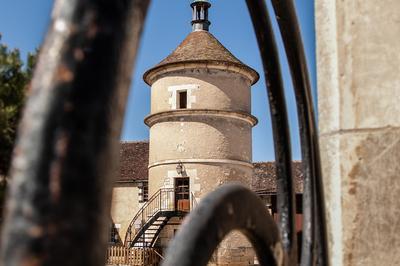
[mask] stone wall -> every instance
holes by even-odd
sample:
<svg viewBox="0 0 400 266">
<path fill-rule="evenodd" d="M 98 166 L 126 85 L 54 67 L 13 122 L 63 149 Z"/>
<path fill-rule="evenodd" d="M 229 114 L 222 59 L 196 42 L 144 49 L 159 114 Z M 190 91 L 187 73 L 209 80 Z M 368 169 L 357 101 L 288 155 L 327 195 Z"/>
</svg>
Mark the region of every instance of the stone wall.
<svg viewBox="0 0 400 266">
<path fill-rule="evenodd" d="M 251 129 L 257 123 L 257 119 L 250 114 L 251 108 L 250 88 L 252 81 L 241 69 L 232 70 L 227 66 L 222 65 L 215 69 L 211 65 L 205 68 L 198 65 L 192 67 L 182 66 L 177 69 L 165 70 L 151 86 L 151 115 L 146 118 L 145 122 L 150 128 L 149 171 L 149 190 L 151 195 L 161 188 L 174 188 L 175 177 L 184 176 L 189 177 L 190 197 L 193 203 L 192 193 L 198 202 L 209 193 L 224 183 L 237 182 L 250 187 L 253 173 Z M 231 235 L 220 247 L 218 256 L 223 260 L 221 265 L 247 265 L 254 260 L 254 255 L 243 257 L 249 247 L 244 238 L 237 235 Z M 177 225 L 166 226 L 160 236 L 160 243 L 163 248 L 172 236 L 173 231 L 177 229 Z M 187 105 L 180 109 L 181 92 L 185 92 Z M 181 162 L 184 172 L 178 174 L 176 168 Z M 240 260 L 232 254 L 240 254 Z"/>
<path fill-rule="evenodd" d="M 332 265 L 400 265 L 400 224 L 399 219 L 400 201 L 398 197 L 400 190 L 400 56 L 400 0 L 339 0 L 321 0 L 316 2 L 317 52 L 319 114 L 320 139 L 328 217 L 329 247 Z"/>
<path fill-rule="evenodd" d="M 176 109 L 176 95 L 177 91 L 184 90 L 188 90 L 188 108 L 201 109 L 213 109 L 235 111 L 251 112 L 251 103 L 250 90 L 251 82 L 246 76 L 226 70 L 223 71 L 210 68 L 204 69 L 196 67 L 196 69 L 188 69 L 171 71 L 165 76 L 155 81 L 151 88 L 151 114 Z"/>
<path fill-rule="evenodd" d="M 167 249 L 169 244 L 175 235 L 181 224 L 183 219 L 182 217 L 172 217 L 165 226 L 160 233 L 155 246 L 158 248 L 161 248 L 165 255 L 166 248 Z"/>
<path fill-rule="evenodd" d="M 113 221 L 119 228 L 119 236 L 121 237 L 122 243 L 125 239 L 125 236 L 130 223 L 133 218 L 136 214 L 140 207 L 139 198 L 139 189 L 136 185 L 131 183 L 132 184 L 120 184 L 116 185 L 113 189 L 112 201 L 111 212 L 111 217 Z"/>
<path fill-rule="evenodd" d="M 255 260 L 256 256 L 254 249 L 249 241 L 240 231 L 234 231 L 229 233 L 225 238 L 220 244 L 211 261 L 208 265 L 211 266 L 217 265 L 220 266 L 233 266 L 254 265 Z"/>
</svg>

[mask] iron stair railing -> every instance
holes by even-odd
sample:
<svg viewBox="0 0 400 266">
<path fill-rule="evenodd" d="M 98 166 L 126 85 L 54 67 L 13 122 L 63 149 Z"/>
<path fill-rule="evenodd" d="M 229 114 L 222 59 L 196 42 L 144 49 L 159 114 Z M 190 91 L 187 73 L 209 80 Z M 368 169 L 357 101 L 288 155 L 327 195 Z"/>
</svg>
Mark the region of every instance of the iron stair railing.
<svg viewBox="0 0 400 266">
<path fill-rule="evenodd" d="M 132 220 L 128 227 L 124 242 L 125 246 L 130 247 L 136 246 L 137 247 L 149 247 L 153 245 L 155 239 L 161 230 L 163 226 L 165 226 L 166 221 L 164 220 L 157 226 L 157 230 L 154 235 L 150 239 L 146 239 L 146 231 L 160 218 L 164 218 L 168 219 L 175 214 L 175 193 L 174 189 L 160 189 L 141 207 Z M 149 234 L 147 231 L 147 235 Z"/>
</svg>

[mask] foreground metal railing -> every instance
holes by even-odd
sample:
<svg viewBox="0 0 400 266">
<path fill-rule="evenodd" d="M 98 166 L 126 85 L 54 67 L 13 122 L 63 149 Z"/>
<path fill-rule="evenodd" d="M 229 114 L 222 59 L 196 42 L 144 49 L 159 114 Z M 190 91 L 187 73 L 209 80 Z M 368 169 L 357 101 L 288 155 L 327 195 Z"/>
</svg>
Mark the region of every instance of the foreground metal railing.
<svg viewBox="0 0 400 266">
<path fill-rule="evenodd" d="M 1 265 L 104 265 L 111 184 L 111 177 L 115 170 L 114 162 L 132 70 L 149 0 L 125 0 L 113 1 L 91 0 L 56 0 L 51 27 L 42 50 L 33 81 L 30 96 L 19 131 L 19 137 L 13 161 L 11 175 L 12 182 L 7 205 L 7 214 L 2 234 Z M 205 226 L 214 233 L 218 230 L 224 235 L 233 229 L 239 229 L 250 238 L 262 265 L 297 265 L 296 237 L 294 228 L 295 210 L 289 131 L 277 50 L 267 9 L 263 0 L 247 0 L 263 61 L 273 125 L 278 179 L 278 208 L 280 220 L 277 226 L 269 216 L 261 211 L 256 215 L 251 211 L 262 207 L 251 192 L 239 187 L 224 187 L 201 201 L 177 237 L 188 252 L 168 252 L 165 265 L 205 265 L 212 249 L 220 242 L 220 237 L 209 239 L 203 234 Z M 298 25 L 292 0 L 272 0 L 290 67 L 297 101 L 305 180 L 303 246 L 300 265 L 327 265 L 327 258 L 324 206 L 317 137 L 307 69 Z M 204 237 L 211 241 L 200 251 L 194 249 Z M 195 221 L 197 226 L 193 236 L 185 236 Z M 235 213 L 224 212 L 224 206 Z M 205 217 L 198 217 L 201 211 L 205 212 Z M 249 224 L 243 220 L 247 215 Z M 246 204 L 251 204 L 252 208 L 246 208 Z M 171 245 L 178 246 L 176 241 Z"/>
</svg>

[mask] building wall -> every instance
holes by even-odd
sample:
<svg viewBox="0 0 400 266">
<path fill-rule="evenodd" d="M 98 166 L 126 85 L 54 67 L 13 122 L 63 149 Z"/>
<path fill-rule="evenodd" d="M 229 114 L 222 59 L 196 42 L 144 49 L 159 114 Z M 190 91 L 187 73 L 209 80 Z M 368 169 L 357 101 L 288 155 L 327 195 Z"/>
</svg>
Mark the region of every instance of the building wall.
<svg viewBox="0 0 400 266">
<path fill-rule="evenodd" d="M 330 261 L 332 265 L 400 265 L 400 256 L 398 251 L 400 244 L 400 224 L 398 219 L 400 184 L 399 176 L 400 168 L 400 79 L 400 24 L 399 20 L 400 0 L 356 0 L 340 1 L 322 0 L 316 2 L 317 52 L 319 115 L 319 123 L 321 152 L 328 217 Z"/>
<path fill-rule="evenodd" d="M 156 163 L 172 159 L 191 159 L 195 158 L 202 159 L 226 159 L 237 160 L 250 163 L 252 158 L 251 149 L 251 125 L 247 122 L 235 118 L 225 117 L 217 117 L 210 115 L 203 115 L 200 117 L 179 117 L 174 121 L 158 123 L 151 127 L 150 132 L 150 154 L 149 165 L 151 166 Z"/>
<path fill-rule="evenodd" d="M 151 102 L 151 115 L 144 120 L 150 127 L 149 176 L 149 193 L 154 194 L 159 188 L 174 188 L 174 178 L 179 176 L 176 170 L 177 164 L 182 163 L 184 171 L 182 175 L 190 177 L 190 191 L 198 202 L 206 195 L 224 183 L 233 182 L 238 182 L 250 188 L 253 173 L 252 156 L 252 141 L 251 130 L 258 120 L 250 115 L 251 105 L 250 89 L 251 79 L 240 73 L 235 73 L 226 69 L 197 68 L 168 71 L 152 84 Z M 254 254 L 250 252 L 251 246 L 240 234 L 233 234 L 220 245 L 218 253 L 222 261 L 217 265 L 247 265 L 254 260 Z M 187 108 L 179 110 L 178 95 L 181 90 L 187 90 Z M 161 244 L 166 244 L 166 240 L 177 225 L 165 227 L 160 237 Z M 236 253 L 249 256 L 239 258 L 231 255 Z"/>
<path fill-rule="evenodd" d="M 111 210 L 111 217 L 114 223 L 120 225 L 119 231 L 119 235 L 124 243 L 125 239 L 125 236 L 130 223 L 133 218 L 139 209 L 141 204 L 139 202 L 139 189 L 137 185 L 130 183 L 132 184 L 118 184 L 113 187 L 112 203 Z"/>
<path fill-rule="evenodd" d="M 240 165 L 235 166 L 231 164 L 207 163 L 188 163 L 184 165 L 187 174 L 183 174 L 190 178 L 190 190 L 196 198 L 197 202 L 198 202 L 207 194 L 222 184 L 230 182 L 238 182 L 247 186 L 249 186 L 248 182 L 251 182 L 252 174 L 252 167 Z M 161 188 L 174 188 L 174 178 L 180 177 L 176 171 L 176 164 L 169 164 L 151 168 L 149 170 L 149 191 L 156 191 Z"/>
<path fill-rule="evenodd" d="M 247 112 L 251 113 L 250 80 L 245 76 L 225 70 L 222 70 L 204 69 L 190 69 L 178 70 L 171 72 L 154 82 L 151 89 L 151 114 L 159 112 L 167 111 L 175 109 L 173 103 L 176 98 L 174 92 L 184 89 L 189 89 L 189 101 L 191 104 L 189 108 L 206 109 L 231 110 Z"/>
<path fill-rule="evenodd" d="M 178 217 L 174 217 L 169 220 L 167 224 L 161 232 L 160 231 L 159 237 L 157 241 L 155 246 L 161 248 L 164 252 L 167 248 L 171 240 L 175 235 L 181 224 L 183 220 L 183 218 Z"/>
<path fill-rule="evenodd" d="M 243 75 L 227 71 L 208 69 L 183 69 L 169 72 L 157 80 L 152 86 L 152 115 L 160 113 L 160 117 L 150 124 L 149 185 L 150 194 L 155 193 L 160 187 L 173 187 L 173 177 L 177 177 L 176 166 L 180 161 L 192 176 L 191 185 L 192 192 L 197 193 L 196 197 L 201 197 L 218 186 L 228 181 L 239 181 L 250 187 L 251 182 L 252 170 L 251 134 L 252 122 L 249 113 L 251 108 L 250 103 L 250 80 Z M 188 108 L 184 110 L 176 110 L 176 93 L 180 90 L 188 90 Z M 180 115 L 180 111 L 195 110 L 208 109 L 223 111 L 229 111 L 223 114 L 202 112 L 188 115 Z M 245 114 L 239 117 L 231 112 L 238 111 Z M 176 111 L 172 116 L 163 112 L 172 110 Z"/>
<path fill-rule="evenodd" d="M 150 155 L 149 166 L 150 192 L 151 194 L 161 187 L 165 187 L 166 178 L 177 177 L 176 166 L 179 161 L 183 164 L 189 175 L 194 175 L 192 191 L 196 193 L 203 189 L 204 192 L 197 195 L 198 197 L 227 181 L 239 181 L 244 184 L 250 186 L 252 173 L 251 154 L 251 127 L 248 123 L 234 119 L 206 117 L 197 119 L 192 118 L 188 121 L 161 123 L 154 125 L 150 131 Z"/>
<path fill-rule="evenodd" d="M 237 231 L 233 231 L 225 237 L 214 254 L 213 258 L 208 265 L 211 266 L 217 265 L 220 266 L 234 266 L 253 265 L 256 258 L 256 254 L 249 241 L 241 232 Z"/>
</svg>

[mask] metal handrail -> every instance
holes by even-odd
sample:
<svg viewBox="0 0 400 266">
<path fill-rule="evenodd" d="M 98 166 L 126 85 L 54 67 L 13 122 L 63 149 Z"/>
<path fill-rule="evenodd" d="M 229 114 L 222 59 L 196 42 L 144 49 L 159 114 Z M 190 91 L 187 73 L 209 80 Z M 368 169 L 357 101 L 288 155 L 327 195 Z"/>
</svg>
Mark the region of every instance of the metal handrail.
<svg viewBox="0 0 400 266">
<path fill-rule="evenodd" d="M 175 196 L 174 198 L 175 193 L 174 189 L 168 188 L 166 189 L 160 189 L 140 208 L 134 217 L 131 221 L 128 227 L 125 239 L 124 246 L 130 246 L 132 241 L 141 230 L 142 227 L 158 213 L 164 211 L 175 211 Z M 137 229 L 136 229 L 135 225 L 141 226 Z"/>
<path fill-rule="evenodd" d="M 153 249 L 153 252 L 156 254 L 163 260 L 165 259 L 163 255 L 162 257 L 162 253 L 161 255 L 156 249 Z"/>
<path fill-rule="evenodd" d="M 282 244 L 289 260 L 294 264 L 297 259 L 297 239 L 295 227 L 295 204 L 293 179 L 292 160 L 290 136 L 288 117 L 281 71 L 278 51 L 272 27 L 268 10 L 264 1 L 256 0 L 247 0 L 246 2 L 251 16 L 259 46 L 262 60 L 267 87 L 266 87 L 269 102 L 274 143 L 275 158 L 277 182 L 277 196 L 279 217 L 279 221 L 278 225 L 282 236 Z"/>
<path fill-rule="evenodd" d="M 311 265 L 315 262 L 318 265 L 326 265 L 328 260 L 326 223 L 325 216 L 324 195 L 319 148 L 318 134 L 311 91 L 311 87 L 308 69 L 299 26 L 293 1 L 289 0 L 280 1 L 276 0 L 272 0 L 272 4 L 277 17 L 277 20 L 284 45 L 291 74 L 295 97 L 298 115 L 304 178 L 303 212 L 303 236 L 301 265 Z"/>
</svg>

